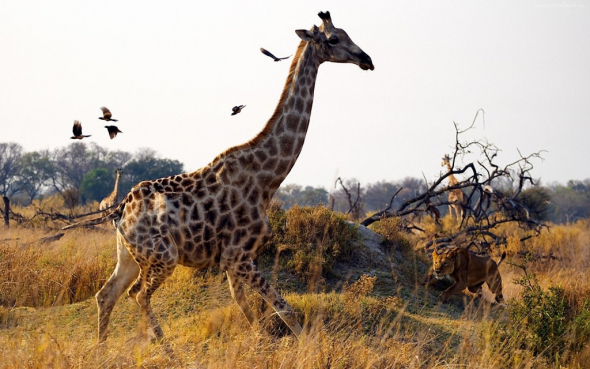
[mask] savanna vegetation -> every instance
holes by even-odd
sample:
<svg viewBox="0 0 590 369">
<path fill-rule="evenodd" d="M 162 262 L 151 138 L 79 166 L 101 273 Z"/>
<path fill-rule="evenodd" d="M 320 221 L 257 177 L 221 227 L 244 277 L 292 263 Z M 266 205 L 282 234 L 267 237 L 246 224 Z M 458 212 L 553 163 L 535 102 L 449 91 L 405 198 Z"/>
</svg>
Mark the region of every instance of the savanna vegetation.
<svg viewBox="0 0 590 369">
<path fill-rule="evenodd" d="M 251 328 L 230 296 L 224 276 L 214 269 L 201 271 L 180 267 L 151 300 L 167 337 L 167 346 L 138 339 L 139 308 L 128 297 L 122 297 L 111 318 L 111 333 L 104 347 L 97 345 L 95 294 L 111 273 L 117 259 L 113 226 L 73 230 L 54 242 L 40 242 L 63 224 L 60 220 L 16 225 L 0 230 L 0 367 L 186 367 L 355 368 L 438 367 L 525 368 L 584 367 L 590 360 L 590 221 L 582 220 L 566 225 L 553 225 L 525 243 L 520 241 L 522 229 L 515 224 L 506 224 L 508 262 L 500 266 L 507 305 L 494 305 L 466 294 L 444 304 L 438 303 L 439 290 L 422 286 L 431 261 L 423 247 L 425 238 L 402 230 L 400 218 L 392 217 L 370 225 L 375 233 L 349 223 L 346 217 L 323 206 L 306 207 L 294 206 L 286 210 L 275 202 L 269 212 L 274 235 L 256 262 L 295 310 L 306 332 L 298 341 L 253 292 L 248 296 L 260 319 L 260 325 Z M 458 221 L 447 215 L 438 226 L 431 217 L 424 217 L 419 224 L 427 232 L 452 232 L 458 228 Z M 55 196 L 45 199 L 47 207 L 60 208 L 64 200 Z M 32 217 L 33 209 L 17 207 L 15 211 Z"/>
<path fill-rule="evenodd" d="M 531 175 L 538 152 L 505 164 L 498 163 L 496 147 L 485 140 L 461 141 L 461 132 L 456 125 L 457 139 L 449 170 L 430 183 L 408 177 L 400 182 L 382 182 L 363 186 L 353 179 L 336 181 L 334 190 L 293 185 L 281 186 L 267 211 L 274 234 L 255 260 L 263 274 L 293 307 L 305 331 L 298 340 L 255 292 L 247 296 L 260 321 L 251 327 L 230 294 L 225 277 L 216 267 L 199 271 L 179 266 L 151 300 L 167 339 L 162 343 L 144 339 L 140 310 L 130 298 L 122 296 L 111 317 L 107 343 L 98 345 L 95 295 L 111 274 L 116 263 L 115 231 L 110 224 L 61 232 L 61 227 L 95 211 L 101 198 L 112 191 L 114 168 L 123 167 L 122 192 L 136 182 L 183 171 L 180 162 L 157 158 L 154 151 L 142 150 L 134 155 L 122 152 L 110 153 L 95 145 L 76 144 L 50 152 L 25 153 L 17 144 L 0 144 L 0 193 L 12 199 L 10 226 L 0 230 L 0 367 L 40 367 L 253 368 L 585 368 L 590 361 L 590 254 L 590 183 L 569 181 L 566 185 L 543 186 Z M 500 266 L 505 304 L 495 304 L 485 285 L 482 298 L 465 291 L 442 304 L 438 299 L 448 280 L 427 286 L 433 248 L 466 247 L 491 255 L 496 261 L 504 250 L 509 258 Z M 461 167 L 459 158 L 478 151 L 479 158 Z M 449 192 L 461 190 L 465 199 L 451 203 Z M 461 206 L 463 216 L 446 214 L 450 205 Z M 462 177 L 451 184 L 452 175 Z"/>
</svg>

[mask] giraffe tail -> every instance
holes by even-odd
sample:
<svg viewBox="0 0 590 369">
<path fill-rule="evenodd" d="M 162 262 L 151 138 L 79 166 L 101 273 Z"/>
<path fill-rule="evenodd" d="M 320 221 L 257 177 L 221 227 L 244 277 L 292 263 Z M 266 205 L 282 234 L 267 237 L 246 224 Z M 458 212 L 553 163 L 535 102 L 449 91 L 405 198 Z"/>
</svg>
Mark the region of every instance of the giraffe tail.
<svg viewBox="0 0 590 369">
<path fill-rule="evenodd" d="M 79 227 L 93 226 L 114 220 L 117 220 L 121 218 L 122 211 L 124 207 L 124 204 L 120 204 L 118 207 L 108 214 L 97 218 L 87 220 L 76 223 L 63 227 L 62 230 L 66 230 Z"/>
</svg>

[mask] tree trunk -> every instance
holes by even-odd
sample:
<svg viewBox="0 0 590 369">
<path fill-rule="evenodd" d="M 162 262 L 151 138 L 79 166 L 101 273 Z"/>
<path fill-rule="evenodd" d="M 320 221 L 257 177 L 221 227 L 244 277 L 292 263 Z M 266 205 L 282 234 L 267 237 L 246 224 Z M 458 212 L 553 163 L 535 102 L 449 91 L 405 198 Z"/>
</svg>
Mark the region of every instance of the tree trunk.
<svg viewBox="0 0 590 369">
<path fill-rule="evenodd" d="M 3 196 L 4 206 L 4 224 L 7 229 L 9 226 L 9 214 L 10 208 L 9 199 L 7 196 Z"/>
</svg>

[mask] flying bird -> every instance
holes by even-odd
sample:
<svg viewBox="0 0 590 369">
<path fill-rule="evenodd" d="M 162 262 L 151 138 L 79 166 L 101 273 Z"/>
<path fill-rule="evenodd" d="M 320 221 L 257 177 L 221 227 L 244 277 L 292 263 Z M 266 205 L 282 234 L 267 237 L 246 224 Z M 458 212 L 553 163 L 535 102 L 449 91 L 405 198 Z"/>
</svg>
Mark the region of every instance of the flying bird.
<svg viewBox="0 0 590 369">
<path fill-rule="evenodd" d="M 267 50 L 263 48 L 260 48 L 260 51 L 264 54 L 270 57 L 276 62 L 286 59 L 290 58 L 291 56 L 280 58 L 278 58 L 271 53 Z"/>
<path fill-rule="evenodd" d="M 238 105 L 240 106 L 235 106 L 232 108 L 232 112 L 233 111 L 231 115 L 235 115 L 241 112 L 241 110 L 247 105 Z"/>
<path fill-rule="evenodd" d="M 111 119 L 112 115 L 112 114 L 109 109 L 105 107 L 101 107 L 100 109 L 101 109 L 103 113 L 103 117 L 101 117 L 97 118 L 103 120 L 108 121 L 119 121 L 115 119 Z"/>
<path fill-rule="evenodd" d="M 73 132 L 74 136 L 70 138 L 73 139 L 80 139 L 80 140 L 86 137 L 90 137 L 92 135 L 82 135 L 82 127 L 80 121 L 76 120 L 74 122 L 73 128 Z"/>
<path fill-rule="evenodd" d="M 107 128 L 110 138 L 112 139 L 117 136 L 117 133 L 124 133 L 118 129 L 118 127 L 111 125 L 109 126 L 105 126 L 105 128 Z"/>
</svg>

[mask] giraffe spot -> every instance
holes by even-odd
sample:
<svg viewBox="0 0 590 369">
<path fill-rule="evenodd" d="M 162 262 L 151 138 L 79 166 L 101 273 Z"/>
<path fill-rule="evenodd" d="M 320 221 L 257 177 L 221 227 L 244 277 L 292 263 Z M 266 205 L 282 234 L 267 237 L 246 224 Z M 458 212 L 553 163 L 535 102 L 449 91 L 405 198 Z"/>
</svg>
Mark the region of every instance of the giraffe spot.
<svg viewBox="0 0 590 369">
<path fill-rule="evenodd" d="M 190 206 L 192 203 L 192 197 L 185 193 L 183 193 L 181 197 L 181 201 L 183 205 L 188 206 Z"/>
<path fill-rule="evenodd" d="M 159 247 L 158 245 L 157 251 L 160 252 L 160 253 L 165 251 L 166 249 L 166 247 L 164 243 L 162 242 L 160 242 Z"/>
<path fill-rule="evenodd" d="M 255 235 L 259 235 L 262 233 L 263 223 L 262 221 L 259 221 L 255 223 L 250 227 L 251 232 Z"/>
<path fill-rule="evenodd" d="M 268 171 L 273 171 L 275 168 L 277 163 L 277 159 L 275 158 L 269 158 L 263 166 L 263 170 Z"/>
<path fill-rule="evenodd" d="M 278 153 L 278 148 L 275 140 L 271 138 L 269 138 L 268 142 L 267 140 L 266 148 L 268 152 L 269 156 L 276 156 Z"/>
<path fill-rule="evenodd" d="M 204 202 L 203 203 L 203 207 L 205 212 L 209 212 L 213 207 L 214 206 L 214 202 L 213 199 L 209 198 Z"/>
<path fill-rule="evenodd" d="M 300 98 L 298 98 L 295 100 L 294 109 L 299 113 L 301 113 L 303 111 L 304 107 L 304 100 Z"/>
<path fill-rule="evenodd" d="M 206 185 L 210 185 L 216 182 L 216 178 L 215 173 L 211 173 L 205 177 L 205 181 Z"/>
<path fill-rule="evenodd" d="M 211 195 L 215 195 L 219 190 L 221 187 L 221 185 L 220 184 L 216 182 L 208 187 L 208 190 Z"/>
<path fill-rule="evenodd" d="M 300 119 L 298 116 L 294 115 L 289 115 L 287 118 L 287 127 L 289 131 L 297 131 L 299 126 Z"/>
<path fill-rule="evenodd" d="M 164 186 L 168 186 L 169 184 L 169 179 L 167 178 L 163 178 L 161 181 L 162 185 Z"/>
<path fill-rule="evenodd" d="M 259 190 L 256 188 L 254 188 L 250 193 L 249 197 L 248 198 L 248 202 L 252 205 L 254 205 L 258 202 L 260 194 Z"/>
<path fill-rule="evenodd" d="M 233 223 L 231 214 L 226 214 L 228 215 L 221 216 L 218 220 L 216 226 L 216 231 L 217 233 L 221 232 L 224 228 L 229 228 L 229 229 L 233 228 Z"/>
<path fill-rule="evenodd" d="M 184 178 L 181 183 L 182 186 L 185 187 L 189 186 L 190 185 L 194 182 L 191 178 Z"/>
<path fill-rule="evenodd" d="M 275 172 L 280 174 L 284 173 L 290 169 L 291 160 L 280 160 L 280 161 Z"/>
<path fill-rule="evenodd" d="M 172 236 L 176 244 L 179 245 L 181 244 L 183 239 L 182 234 L 178 229 L 174 229 L 172 233 Z"/>
<path fill-rule="evenodd" d="M 246 208 L 243 204 L 237 208 L 235 212 L 235 217 L 236 215 L 238 225 L 243 226 L 249 224 L 250 220 L 248 217 Z"/>
<path fill-rule="evenodd" d="M 301 88 L 300 91 L 300 95 L 303 99 L 307 99 L 308 95 L 308 89 L 306 88 Z"/>
<path fill-rule="evenodd" d="M 235 245 L 239 245 L 243 237 L 244 237 L 248 234 L 247 233 L 245 229 L 239 229 L 233 232 L 233 239 L 232 243 Z"/>
<path fill-rule="evenodd" d="M 260 215 L 259 212 L 258 208 L 257 207 L 253 207 L 251 211 L 251 218 L 254 219 L 258 219 Z"/>
<path fill-rule="evenodd" d="M 193 238 L 193 242 L 196 244 L 198 244 L 202 242 L 202 237 L 201 235 L 197 235 Z"/>
<path fill-rule="evenodd" d="M 243 186 L 246 182 L 248 177 L 244 174 L 241 174 L 238 178 L 235 183 L 237 187 L 238 186 L 240 187 Z"/>
<path fill-rule="evenodd" d="M 278 136 L 279 135 L 281 135 L 284 131 L 284 125 L 281 123 L 276 123 L 274 126 L 274 128 L 273 133 Z"/>
<path fill-rule="evenodd" d="M 284 135 L 280 137 L 279 142 L 280 142 L 281 154 L 284 156 L 288 156 L 292 155 L 293 151 L 293 137 Z"/>
<path fill-rule="evenodd" d="M 233 189 L 231 190 L 230 201 L 230 206 L 233 208 L 237 206 L 239 202 L 239 196 L 237 190 Z"/>
<path fill-rule="evenodd" d="M 213 236 L 213 228 L 207 225 L 208 226 L 205 226 L 203 234 L 203 240 L 205 241 L 209 241 Z"/>
<path fill-rule="evenodd" d="M 177 200 L 175 200 L 171 202 L 172 206 L 176 209 L 178 209 L 180 206 L 180 202 Z"/>
<path fill-rule="evenodd" d="M 256 244 L 256 239 L 255 237 L 251 237 L 244 243 L 243 250 L 245 251 L 249 251 L 253 250 L 253 249 Z"/>
<path fill-rule="evenodd" d="M 263 150 L 259 149 L 258 149 L 254 151 L 254 153 L 257 158 L 260 162 L 265 162 L 268 157 L 268 156 Z"/>
<path fill-rule="evenodd" d="M 206 212 L 205 215 L 206 220 L 209 224 L 214 225 L 216 222 L 217 216 L 217 212 L 213 210 Z"/>
<path fill-rule="evenodd" d="M 190 219 L 193 221 L 198 221 L 200 219 L 199 214 L 198 208 L 196 205 L 192 207 L 191 216 L 190 214 Z"/>
</svg>

